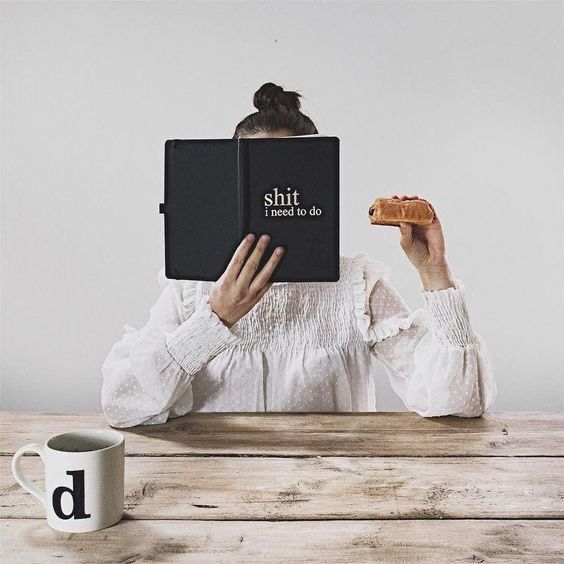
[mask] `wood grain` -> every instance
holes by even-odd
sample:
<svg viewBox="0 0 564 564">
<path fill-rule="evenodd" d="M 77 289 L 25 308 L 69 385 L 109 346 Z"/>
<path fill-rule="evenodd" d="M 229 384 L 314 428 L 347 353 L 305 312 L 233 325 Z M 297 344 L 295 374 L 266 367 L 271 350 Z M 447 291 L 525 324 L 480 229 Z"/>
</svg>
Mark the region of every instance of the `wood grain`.
<svg viewBox="0 0 564 564">
<path fill-rule="evenodd" d="M 564 413 L 515 412 L 487 413 L 477 418 L 443 417 L 425 418 L 413 413 L 382 413 L 353 413 L 307 414 L 297 413 L 193 413 L 156 426 L 144 426 L 119 430 L 126 435 L 126 451 L 129 456 L 275 455 L 280 456 L 442 456 L 448 457 L 481 456 L 564 456 Z M 2 412 L 1 419 L 0 455 L 11 456 L 17 448 L 30 442 L 42 442 L 51 435 L 73 429 L 108 426 L 101 414 L 41 414 L 29 412 Z"/>
<path fill-rule="evenodd" d="M 41 503 L 17 485 L 10 472 L 11 455 L 21 446 L 71 429 L 108 427 L 101 414 L 49 414 L 4 412 L 1 416 L 0 497 L 0 562 L 137 562 L 141 561 L 334 562 L 560 562 L 564 560 L 564 471 L 564 414 L 528 412 L 488 413 L 478 418 L 439 417 L 425 418 L 413 413 L 314 413 L 193 413 L 161 425 L 126 429 L 126 514 L 118 525 L 92 534 L 61 534 L 47 527 Z M 21 462 L 26 474 L 41 488 L 43 471 L 39 457 L 30 455 Z"/>
<path fill-rule="evenodd" d="M 564 516 L 564 483 L 561 458 L 389 458 L 343 457 L 278 458 L 274 457 L 197 457 L 183 458 L 133 457 L 126 460 L 125 508 L 129 519 L 306 519 L 505 518 L 559 518 Z M 2 518 L 35 518 L 43 516 L 43 509 L 39 502 L 16 484 L 10 474 L 8 457 L 1 458 L 0 499 Z M 43 472 L 41 461 L 30 457 L 22 465 L 27 476 L 40 485 Z"/>
<path fill-rule="evenodd" d="M 564 559 L 564 527 L 562 521 L 545 520 L 531 521 L 479 520 L 335 521 L 296 521 L 274 522 L 236 521 L 124 521 L 113 527 L 92 533 L 70 534 L 52 531 L 43 520 L 5 520 L 0 522 L 1 535 L 4 541 L 1 553 L 3 562 L 43 562 L 55 560 L 59 562 L 196 562 L 357 562 L 504 562 L 555 563 Z"/>
</svg>

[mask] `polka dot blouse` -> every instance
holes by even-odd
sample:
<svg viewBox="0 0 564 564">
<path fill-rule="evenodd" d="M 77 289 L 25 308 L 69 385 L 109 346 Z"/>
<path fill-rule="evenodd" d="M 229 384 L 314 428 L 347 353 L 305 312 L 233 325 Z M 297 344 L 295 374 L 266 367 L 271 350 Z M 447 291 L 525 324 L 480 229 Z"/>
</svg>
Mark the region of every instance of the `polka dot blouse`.
<svg viewBox="0 0 564 564">
<path fill-rule="evenodd" d="M 375 411 L 374 369 L 377 362 L 383 363 L 394 390 L 409 409 L 425 417 L 447 415 L 478 417 L 492 405 L 497 393 L 490 357 L 483 339 L 471 327 L 464 296 L 464 286 L 454 278 L 455 287 L 432 291 L 421 290 L 425 307 L 412 311 L 390 283 L 390 266 L 360 253 L 352 257 L 340 256 L 340 281 L 319 283 L 275 283 L 257 304 L 231 328 L 227 327 L 211 309 L 208 299 L 213 282 L 168 280 L 162 267 L 157 277 L 162 290 L 145 326 L 137 330 L 126 324 L 122 338 L 113 345 L 103 364 L 101 402 L 107 422 L 114 427 L 129 427 L 141 424 L 159 424 L 192 411 L 209 412 L 348 412 Z"/>
</svg>

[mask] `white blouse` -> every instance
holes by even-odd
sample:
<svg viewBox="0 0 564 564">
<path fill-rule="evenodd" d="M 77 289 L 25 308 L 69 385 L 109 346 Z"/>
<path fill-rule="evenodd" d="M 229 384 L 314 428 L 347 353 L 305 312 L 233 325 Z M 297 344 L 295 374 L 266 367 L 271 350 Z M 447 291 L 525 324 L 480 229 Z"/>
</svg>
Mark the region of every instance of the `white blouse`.
<svg viewBox="0 0 564 564">
<path fill-rule="evenodd" d="M 259 302 L 231 328 L 227 327 L 211 309 L 208 299 L 213 282 L 168 280 L 161 267 L 158 277 L 162 292 L 144 327 L 137 329 L 125 324 L 123 337 L 113 345 L 102 366 L 103 383 L 100 401 L 109 425 L 119 427 L 162 423 L 171 418 L 194 412 L 371 412 L 375 411 L 374 367 L 377 360 L 383 363 L 393 388 L 409 409 L 425 417 L 447 415 L 478 417 L 491 406 L 497 393 L 491 361 L 484 340 L 471 327 L 461 281 L 454 278 L 455 287 L 432 291 L 421 288 L 425 307 L 412 311 L 389 282 L 391 270 L 386 264 L 360 253 L 352 257 L 340 256 L 340 280 L 336 282 L 275 282 Z"/>
</svg>

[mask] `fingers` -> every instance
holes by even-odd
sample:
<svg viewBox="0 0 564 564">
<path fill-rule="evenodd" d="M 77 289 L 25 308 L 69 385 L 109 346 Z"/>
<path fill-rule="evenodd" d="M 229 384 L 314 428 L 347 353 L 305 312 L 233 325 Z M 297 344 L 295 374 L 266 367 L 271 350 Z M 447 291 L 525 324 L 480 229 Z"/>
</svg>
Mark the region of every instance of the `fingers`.
<svg viewBox="0 0 564 564">
<path fill-rule="evenodd" d="M 260 262 L 262 256 L 270 241 L 270 236 L 266 234 L 262 234 L 259 239 L 253 251 L 246 261 L 237 279 L 237 283 L 247 288 L 249 287 Z"/>
<path fill-rule="evenodd" d="M 400 245 L 404 251 L 409 251 L 413 244 L 413 234 L 412 225 L 408 223 L 400 222 L 399 227 L 401 235 Z"/>
<path fill-rule="evenodd" d="M 269 290 L 273 283 L 269 282 L 261 288 L 255 296 L 255 300 L 256 302 L 260 301 L 266 292 Z"/>
<path fill-rule="evenodd" d="M 272 285 L 269 281 L 272 274 L 284 254 L 284 247 L 276 247 L 276 248 L 268 260 L 252 282 L 249 289 L 253 292 L 260 292 L 263 287 Z"/>
<path fill-rule="evenodd" d="M 236 280 L 244 264 L 249 251 L 252 246 L 254 239 L 254 234 L 248 234 L 240 243 L 233 255 L 224 273 L 224 274 L 227 279 L 232 281 Z"/>
<path fill-rule="evenodd" d="M 223 275 L 225 279 L 233 283 L 237 282 L 254 292 L 258 292 L 266 286 L 274 270 L 283 256 L 284 251 L 284 247 L 277 247 L 258 275 L 253 280 L 253 276 L 257 269 L 264 251 L 268 245 L 270 238 L 267 234 L 263 234 L 259 239 L 255 248 L 249 257 L 247 257 L 255 239 L 254 234 L 250 233 L 242 240 L 233 255 Z M 270 287 L 268 286 L 265 291 Z"/>
</svg>

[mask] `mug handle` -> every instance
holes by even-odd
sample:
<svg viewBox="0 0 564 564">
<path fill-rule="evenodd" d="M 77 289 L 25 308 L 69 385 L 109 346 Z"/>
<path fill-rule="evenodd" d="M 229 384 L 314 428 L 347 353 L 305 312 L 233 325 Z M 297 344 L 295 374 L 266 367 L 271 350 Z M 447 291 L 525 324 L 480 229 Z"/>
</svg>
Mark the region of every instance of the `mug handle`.
<svg viewBox="0 0 564 564">
<path fill-rule="evenodd" d="M 39 499 L 45 507 L 47 506 L 45 493 L 27 481 L 23 475 L 20 465 L 20 458 L 27 452 L 33 452 L 38 453 L 43 463 L 45 463 L 44 454 L 44 448 L 42 444 L 32 443 L 18 449 L 14 455 L 12 461 L 12 472 L 16 480 L 20 485 L 20 486 Z"/>
</svg>

